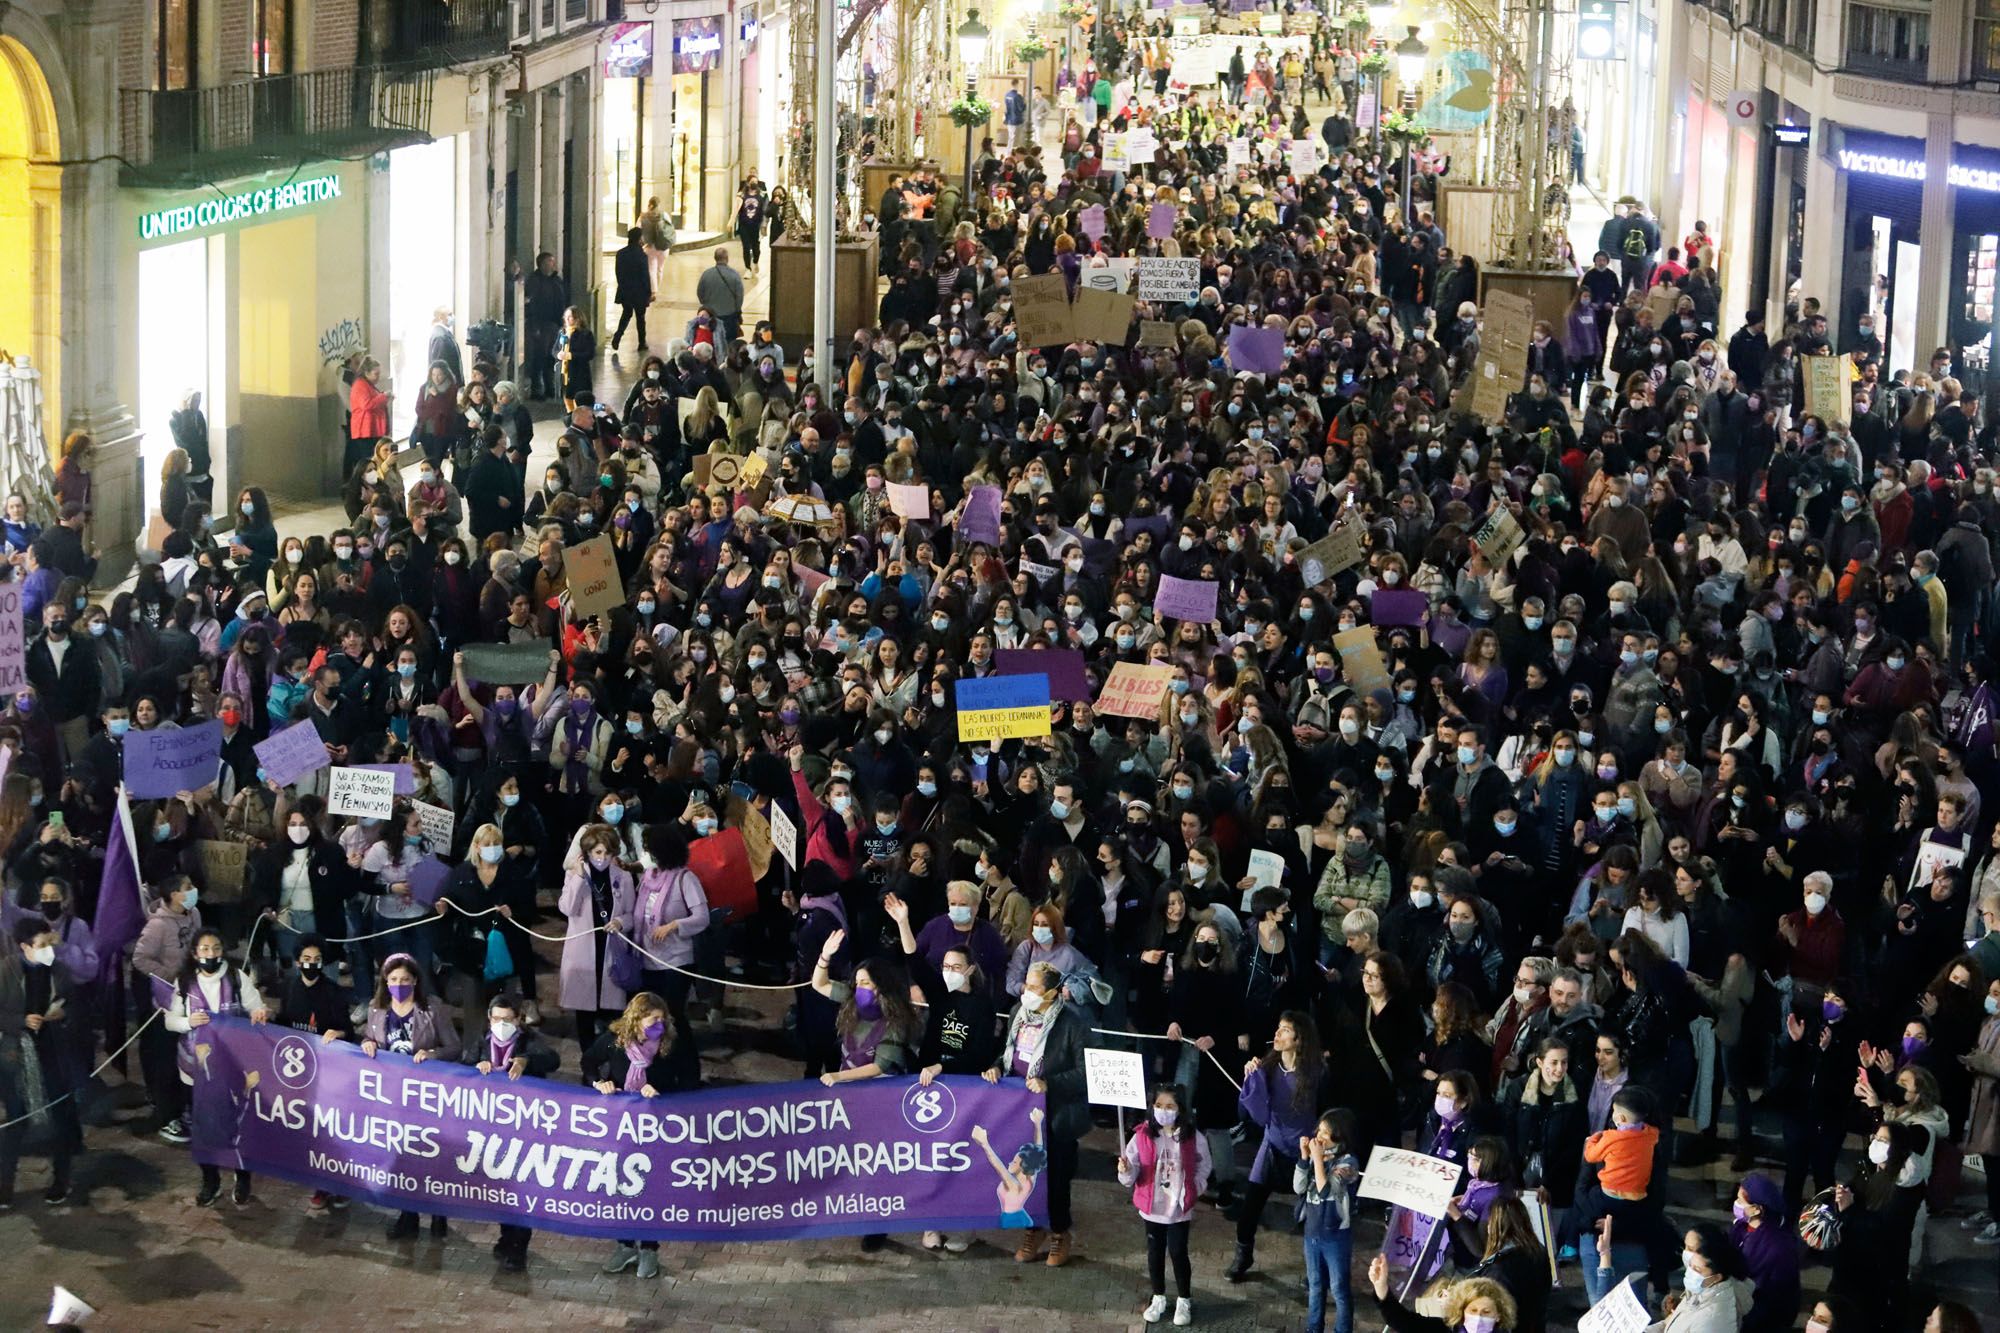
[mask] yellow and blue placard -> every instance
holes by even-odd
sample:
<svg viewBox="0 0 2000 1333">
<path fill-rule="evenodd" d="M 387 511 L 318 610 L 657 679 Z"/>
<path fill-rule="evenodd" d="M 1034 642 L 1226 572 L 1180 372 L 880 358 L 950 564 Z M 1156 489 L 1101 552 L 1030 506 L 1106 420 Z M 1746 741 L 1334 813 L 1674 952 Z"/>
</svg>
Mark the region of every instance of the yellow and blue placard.
<svg viewBox="0 0 2000 1333">
<path fill-rule="evenodd" d="M 1051 735 L 1050 686 L 1046 673 L 960 679 L 956 685 L 957 736 L 962 742 L 990 741 Z"/>
</svg>

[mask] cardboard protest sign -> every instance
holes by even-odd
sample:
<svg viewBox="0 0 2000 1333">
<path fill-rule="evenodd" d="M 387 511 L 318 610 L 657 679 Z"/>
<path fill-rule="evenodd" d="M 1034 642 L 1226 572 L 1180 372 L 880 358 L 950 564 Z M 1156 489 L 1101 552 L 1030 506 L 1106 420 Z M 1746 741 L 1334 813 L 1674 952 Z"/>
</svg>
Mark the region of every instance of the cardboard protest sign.
<svg viewBox="0 0 2000 1333">
<path fill-rule="evenodd" d="M 1578 1333 L 1643 1333 L 1652 1323 L 1646 1308 L 1634 1292 L 1633 1277 L 1628 1275 L 1601 1300 L 1582 1315 L 1577 1324 Z"/>
<path fill-rule="evenodd" d="M 283 786 L 288 786 L 331 763 L 324 743 L 314 724 L 310 720 L 297 723 L 255 745 L 253 751 L 269 777 Z M 541 656 L 545 665 L 546 651 Z"/>
<path fill-rule="evenodd" d="M 1067 343 L 1072 340 L 1072 325 L 1066 283 L 1059 271 L 1015 280 L 1012 286 L 1015 320 L 1020 343 L 1024 347 L 1042 347 Z"/>
<path fill-rule="evenodd" d="M 1170 687 L 1176 671 L 1170 665 L 1122 663 L 1114 665 L 1098 695 L 1095 706 L 1097 713 L 1153 721 L 1158 720 L 1163 700 Z"/>
<path fill-rule="evenodd" d="M 549 671 L 550 646 L 543 642 L 502 644 L 468 644 L 463 649 L 465 674 L 470 681 L 491 685 L 520 685 L 540 681 Z"/>
<path fill-rule="evenodd" d="M 737 818 L 734 825 L 742 835 L 753 879 L 761 879 L 768 870 L 774 852 L 770 823 L 764 816 L 746 802 L 736 801 Z"/>
<path fill-rule="evenodd" d="M 1661 284 L 1650 289 L 1641 308 L 1651 314 L 1653 328 L 1657 332 L 1674 311 L 1681 293 L 1679 288 L 1671 285 Z"/>
<path fill-rule="evenodd" d="M 1473 536 L 1474 543 L 1491 564 L 1497 567 L 1505 562 L 1525 540 L 1525 535 L 1510 511 L 1504 505 L 1495 508 Z"/>
<path fill-rule="evenodd" d="M 1142 320 L 1140 324 L 1139 346 L 1156 348 L 1177 349 L 1179 345 L 1177 326 L 1171 321 L 1155 320 Z"/>
<path fill-rule="evenodd" d="M 455 825 L 455 814 L 447 808 L 423 801 L 413 801 L 411 806 L 420 819 L 422 832 L 433 851 L 448 856 L 453 844 Z"/>
<path fill-rule="evenodd" d="M 1350 687 L 1363 694 L 1391 687 L 1392 681 L 1372 628 L 1364 625 L 1351 630 L 1339 632 L 1334 637 L 1334 645 L 1341 658 L 1343 678 Z"/>
<path fill-rule="evenodd" d="M 1282 369 L 1285 343 L 1284 331 L 1258 326 L 1242 326 L 1229 331 L 1226 349 L 1229 362 L 1233 370 L 1275 375 Z"/>
<path fill-rule="evenodd" d="M 1851 383 L 1843 359 L 1831 355 L 1809 355 L 1801 358 L 1805 414 L 1819 417 L 1826 421 L 1849 424 L 1852 401 Z"/>
<path fill-rule="evenodd" d="M 1084 1050 L 1087 1093 L 1087 1100 L 1093 1104 L 1127 1108 L 1144 1111 L 1151 1105 L 1143 1058 L 1139 1053 L 1092 1047 Z"/>
<path fill-rule="evenodd" d="M 1145 256 L 1137 261 L 1138 298 L 1149 302 L 1173 304 L 1193 303 L 1199 295 L 1201 268 L 1199 258 L 1186 258 Z"/>
<path fill-rule="evenodd" d="M 1441 1216 L 1457 1193 L 1463 1169 L 1458 1163 L 1413 1151 L 1377 1145 L 1371 1152 L 1358 1189 L 1359 1197 L 1381 1200 L 1426 1216 Z"/>
<path fill-rule="evenodd" d="M 1155 608 L 1161 616 L 1210 623 L 1216 619 L 1218 584 L 1213 581 L 1184 579 L 1169 575 L 1161 575 L 1155 599 Z"/>
<path fill-rule="evenodd" d="M 1458 405 L 1484 420 L 1497 423 L 1504 415 L 1507 398 L 1517 380 L 1503 378 L 1499 364 L 1494 358 L 1482 352 L 1475 364 L 1468 391 L 1461 391 Z"/>
<path fill-rule="evenodd" d="M 1079 340 L 1092 341 L 1118 346 L 1125 345 L 1130 331 L 1135 298 L 1121 293 L 1098 290 L 1086 286 L 1079 289 L 1072 311 L 1074 336 Z"/>
<path fill-rule="evenodd" d="M 577 619 L 608 615 L 625 602 L 624 592 L 617 567 L 614 548 L 608 535 L 600 535 L 568 547 L 564 550 L 564 568 L 572 611 Z"/>
<path fill-rule="evenodd" d="M 135 799 L 168 799 L 183 791 L 196 791 L 215 782 L 219 775 L 222 728 L 220 720 L 189 727 L 128 732 L 123 744 L 123 778 L 128 794 Z"/>
<path fill-rule="evenodd" d="M 1534 304 L 1527 298 L 1511 292 L 1496 289 L 1488 292 L 1483 311 L 1482 336 L 1482 355 L 1492 357 L 1498 367 L 1499 376 L 1510 385 L 1519 385 L 1526 374 L 1528 351 L 1535 319 Z"/>
<path fill-rule="evenodd" d="M 1087 701 L 1091 698 L 1083 653 L 1076 649 L 1001 649 L 994 652 L 995 674 L 1000 676 L 1042 674 L 1048 677 L 1051 699 L 1072 702 Z"/>
<path fill-rule="evenodd" d="M 925 485 L 896 483 L 886 483 L 891 510 L 900 517 L 911 520 L 928 520 L 930 516 L 929 489 Z"/>
<path fill-rule="evenodd" d="M 1049 680 L 1044 674 L 960 679 L 956 687 L 957 739 L 968 742 L 1046 736 L 1051 734 Z"/>
<path fill-rule="evenodd" d="M 240 901 L 245 882 L 248 847 L 245 843 L 218 839 L 197 839 L 194 845 L 200 865 L 202 877 L 201 893 L 203 902 L 232 903 Z"/>
<path fill-rule="evenodd" d="M 335 815 L 352 815 L 367 818 L 387 818 L 393 813 L 395 794 L 395 776 L 393 772 L 338 765 L 331 770 L 328 804 L 328 812 Z"/>
<path fill-rule="evenodd" d="M 1365 558 L 1362 524 L 1356 522 L 1340 524 L 1325 537 L 1307 547 L 1299 555 L 1297 561 L 1303 583 L 1309 588 L 1318 586 L 1341 572 L 1358 564 Z"/>
</svg>

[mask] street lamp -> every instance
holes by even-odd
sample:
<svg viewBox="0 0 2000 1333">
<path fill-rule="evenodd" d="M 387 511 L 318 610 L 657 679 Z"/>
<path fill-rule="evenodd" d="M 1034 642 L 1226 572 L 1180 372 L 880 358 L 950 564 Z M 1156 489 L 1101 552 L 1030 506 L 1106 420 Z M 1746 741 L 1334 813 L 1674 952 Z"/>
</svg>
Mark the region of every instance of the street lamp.
<svg viewBox="0 0 2000 1333">
<path fill-rule="evenodd" d="M 1429 47 L 1420 38 L 1418 25 L 1408 25 L 1406 38 L 1394 47 L 1404 112 L 1411 115 L 1416 111 L 1417 86 L 1422 81 Z M 1403 141 L 1401 207 L 1403 225 L 1407 232 L 1411 227 L 1411 202 L 1412 184 L 1411 139 L 1405 135 Z"/>
<path fill-rule="evenodd" d="M 989 30 L 979 19 L 977 9 L 969 9 L 965 23 L 959 27 L 956 34 L 961 62 L 965 69 L 968 97 L 976 94 L 977 76 L 984 61 L 990 35 Z M 973 163 L 973 125 L 968 122 L 965 128 L 965 178 L 964 193 L 966 200 L 970 201 L 973 191 L 972 167 Z"/>
<path fill-rule="evenodd" d="M 1392 22 L 1400 6 L 1396 3 L 1382 0 L 1375 0 L 1366 7 L 1371 28 L 1378 32 L 1386 29 Z"/>
</svg>

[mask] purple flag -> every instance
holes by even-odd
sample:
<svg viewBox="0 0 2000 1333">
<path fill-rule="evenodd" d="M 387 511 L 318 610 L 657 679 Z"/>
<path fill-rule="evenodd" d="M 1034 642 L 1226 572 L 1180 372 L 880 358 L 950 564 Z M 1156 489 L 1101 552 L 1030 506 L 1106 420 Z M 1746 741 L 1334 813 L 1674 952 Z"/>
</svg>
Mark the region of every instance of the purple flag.
<svg viewBox="0 0 2000 1333">
<path fill-rule="evenodd" d="M 914 1077 L 873 1079 L 826 1088 L 815 1081 L 745 1086 L 648 1098 L 535 1079 L 480 1075 L 469 1066 L 382 1053 L 372 1060 L 345 1044 L 323 1045 L 312 1035 L 223 1017 L 194 1037 L 195 1158 L 199 1163 L 253 1171 L 385 1206 L 592 1237 L 669 1241 L 768 1240 L 889 1232 L 1046 1226 L 1044 1132 L 1029 1116 L 1045 1104 L 1020 1081 L 946 1076 L 923 1088 Z"/>
<path fill-rule="evenodd" d="M 121 787 L 106 847 L 92 929 L 99 949 L 101 980 L 116 977 L 124 958 L 143 930 L 147 914 L 143 899 L 132 830 L 129 798 Z"/>
<path fill-rule="evenodd" d="M 1238 371 L 1274 374 L 1282 369 L 1284 350 L 1284 334 L 1282 330 L 1251 326 L 1242 326 L 1229 331 L 1226 349 L 1231 366 Z"/>
<path fill-rule="evenodd" d="M 1001 676 L 1042 674 L 1048 677 L 1051 699 L 1066 701 L 1088 701 L 1095 697 L 1087 678 L 1084 657 L 1081 651 L 1070 649 L 999 649 L 994 654 L 995 674 Z"/>
<path fill-rule="evenodd" d="M 999 541 L 1002 493 L 999 486 L 973 486 L 968 494 L 958 525 L 958 533 L 967 543 L 980 542 L 997 545 Z"/>
</svg>

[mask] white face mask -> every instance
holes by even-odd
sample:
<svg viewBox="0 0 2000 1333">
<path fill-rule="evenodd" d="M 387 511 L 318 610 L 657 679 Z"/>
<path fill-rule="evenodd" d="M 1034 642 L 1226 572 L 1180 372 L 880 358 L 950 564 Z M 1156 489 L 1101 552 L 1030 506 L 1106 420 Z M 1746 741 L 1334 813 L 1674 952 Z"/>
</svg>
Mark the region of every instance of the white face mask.
<svg viewBox="0 0 2000 1333">
<path fill-rule="evenodd" d="M 1870 1161 L 1877 1166 L 1885 1165 L 1889 1158 L 1890 1152 L 1890 1144 L 1882 1140 L 1876 1139 L 1869 1142 L 1867 1153 Z"/>
<path fill-rule="evenodd" d="M 1021 1004 L 1026 1011 L 1032 1013 L 1041 1011 L 1045 1006 L 1048 997 L 1045 993 L 1028 992 L 1024 990 L 1021 997 Z"/>
<path fill-rule="evenodd" d="M 27 957 L 31 963 L 45 967 L 53 965 L 55 958 L 55 950 L 53 946 L 42 946 L 28 951 Z"/>
<path fill-rule="evenodd" d="M 947 991 L 953 993 L 961 993 L 966 991 L 969 985 L 969 978 L 965 972 L 958 970 L 951 970 L 942 972 L 943 981 Z"/>
<path fill-rule="evenodd" d="M 493 1020 L 488 1027 L 493 1040 L 504 1046 L 513 1040 L 518 1033 L 518 1025 L 512 1022 L 503 1020 Z"/>
<path fill-rule="evenodd" d="M 287 834 L 291 842 L 296 846 L 302 846 L 310 839 L 311 831 L 309 826 L 296 825 L 288 827 Z"/>
<path fill-rule="evenodd" d="M 1825 911 L 1828 901 L 1826 895 L 1816 893 L 1805 895 L 1804 901 L 1807 912 L 1812 916 L 1817 916 Z"/>
</svg>

